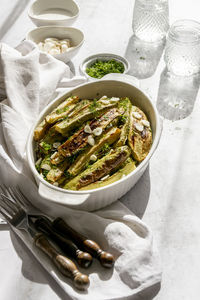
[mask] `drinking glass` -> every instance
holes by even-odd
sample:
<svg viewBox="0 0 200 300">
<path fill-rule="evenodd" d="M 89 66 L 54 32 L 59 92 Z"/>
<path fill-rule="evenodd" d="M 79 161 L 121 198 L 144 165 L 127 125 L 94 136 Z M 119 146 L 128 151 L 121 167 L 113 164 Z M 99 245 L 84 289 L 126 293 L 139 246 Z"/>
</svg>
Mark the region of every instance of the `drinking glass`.
<svg viewBox="0 0 200 300">
<path fill-rule="evenodd" d="M 166 35 L 169 28 L 169 15 L 168 0 L 135 0 L 135 4 L 134 8 L 132 26 L 135 36 L 144 41 L 149 42 L 154 42 L 163 39 Z"/>
<path fill-rule="evenodd" d="M 168 33 L 167 37 L 166 48 L 164 57 L 168 70 L 173 73 L 177 75 L 185 76 L 189 76 L 200 72 L 200 23 L 192 20 L 177 20 L 171 27 Z"/>
</svg>

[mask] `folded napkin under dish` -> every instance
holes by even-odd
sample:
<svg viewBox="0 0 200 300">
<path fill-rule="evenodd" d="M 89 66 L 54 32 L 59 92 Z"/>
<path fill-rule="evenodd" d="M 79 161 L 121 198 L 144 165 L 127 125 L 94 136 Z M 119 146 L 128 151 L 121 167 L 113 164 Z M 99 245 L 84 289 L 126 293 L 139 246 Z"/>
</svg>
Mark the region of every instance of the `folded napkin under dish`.
<svg viewBox="0 0 200 300">
<path fill-rule="evenodd" d="M 15 50 L 4 44 L 1 44 L 0 57 L 0 91 L 7 99 L 1 106 L 0 143 L 0 176 L 3 182 L 9 186 L 19 184 L 31 202 L 51 216 L 59 216 L 65 218 L 71 227 L 99 243 L 101 247 L 115 255 L 116 261 L 113 269 L 105 269 L 100 266 L 99 262 L 95 260 L 92 266 L 84 272 L 89 274 L 90 286 L 87 292 L 80 292 L 74 289 L 69 279 L 64 277 L 57 273 L 46 256 L 33 246 L 28 236 L 24 233 L 16 230 L 17 233 L 44 267 L 49 272 L 72 299 L 94 299 L 98 300 L 119 299 L 127 299 L 161 281 L 161 272 L 159 258 L 153 243 L 152 234 L 146 225 L 123 205 L 119 202 L 96 212 L 90 213 L 66 208 L 61 210 L 53 206 L 48 208 L 38 194 L 36 184 L 27 165 L 25 149 L 27 137 L 32 124 L 39 113 L 51 100 L 71 87 L 84 82 L 84 77 L 72 77 L 69 67 L 63 63 L 44 53 L 40 53 L 35 45 L 30 42 L 24 41 Z"/>
</svg>

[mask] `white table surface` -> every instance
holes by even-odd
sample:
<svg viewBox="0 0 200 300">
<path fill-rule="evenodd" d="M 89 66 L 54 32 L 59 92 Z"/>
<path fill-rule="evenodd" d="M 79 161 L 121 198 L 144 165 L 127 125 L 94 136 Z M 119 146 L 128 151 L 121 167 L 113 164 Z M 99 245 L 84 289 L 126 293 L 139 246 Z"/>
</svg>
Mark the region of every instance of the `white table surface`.
<svg viewBox="0 0 200 300">
<path fill-rule="evenodd" d="M 146 76 L 151 76 L 140 80 L 141 86 L 149 92 L 164 118 L 163 133 L 159 146 L 146 172 L 138 183 L 122 200 L 126 205 L 147 223 L 151 227 L 161 255 L 163 266 L 163 276 L 160 290 L 154 300 L 198 300 L 200 292 L 199 282 L 200 274 L 200 196 L 200 136 L 199 132 L 200 116 L 200 95 L 197 90 L 200 82 L 199 76 L 185 79 L 176 78 L 163 71 L 165 67 L 162 57 L 154 74 L 150 74 L 155 67 L 160 53 L 160 47 L 155 48 L 152 55 L 152 48 L 136 43 L 133 37 L 131 24 L 134 1 L 130 0 L 123 1 L 117 0 L 77 0 L 80 6 L 80 16 L 74 25 L 85 32 L 85 43 L 78 55 L 74 58 L 70 65 L 78 74 L 78 65 L 84 57 L 97 52 L 111 52 L 124 55 L 128 58 L 132 66 L 131 73 L 142 78 Z M 18 238 L 6 227 L 0 227 L 0 268 L 1 272 L 0 287 L 0 300 L 16 300 L 31 299 L 44 300 L 69 299 L 38 263 Z M 27 9 L 32 1 L 24 0 L 1 0 L 0 21 L 0 40 L 10 45 L 15 46 L 22 40 L 27 32 L 34 27 L 27 15 Z M 177 19 L 184 18 L 191 18 L 200 21 L 200 0 L 183 1 L 179 0 L 174 1 L 170 0 L 170 23 Z M 170 109 L 163 108 L 165 103 L 171 103 Z M 149 300 L 153 298 L 151 294 L 141 300 Z M 172 113 L 173 108 L 176 107 L 176 114 Z M 141 60 L 141 56 L 146 58 Z"/>
</svg>

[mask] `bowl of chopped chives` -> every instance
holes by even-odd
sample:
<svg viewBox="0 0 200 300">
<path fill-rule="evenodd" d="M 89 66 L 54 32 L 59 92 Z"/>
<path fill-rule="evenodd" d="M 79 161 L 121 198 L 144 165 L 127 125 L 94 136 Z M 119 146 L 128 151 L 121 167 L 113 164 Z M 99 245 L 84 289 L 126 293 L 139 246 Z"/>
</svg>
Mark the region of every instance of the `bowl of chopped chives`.
<svg viewBox="0 0 200 300">
<path fill-rule="evenodd" d="M 98 80 L 102 78 L 106 75 L 112 73 L 118 73 L 125 74 L 129 72 L 130 66 L 129 62 L 123 57 L 115 54 L 107 53 L 99 53 L 101 54 L 96 54 L 88 57 L 84 59 L 80 66 L 80 71 L 87 79 L 92 80 Z"/>
</svg>

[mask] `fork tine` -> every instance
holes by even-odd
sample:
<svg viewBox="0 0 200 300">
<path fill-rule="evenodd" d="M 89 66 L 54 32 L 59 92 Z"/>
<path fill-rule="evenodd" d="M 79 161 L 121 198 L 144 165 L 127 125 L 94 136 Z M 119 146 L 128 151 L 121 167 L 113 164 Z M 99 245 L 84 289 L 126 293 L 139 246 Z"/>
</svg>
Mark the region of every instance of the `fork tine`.
<svg viewBox="0 0 200 300">
<path fill-rule="evenodd" d="M 16 187 L 15 189 L 14 187 L 15 195 L 16 196 L 18 201 L 22 207 L 26 208 L 27 207 L 31 205 L 28 203 L 28 201 L 22 193 L 18 187 Z"/>
<path fill-rule="evenodd" d="M 4 185 L 0 185 L 0 192 L 2 192 L 1 194 L 5 196 L 6 198 L 7 196 L 8 201 L 15 204 L 15 198 L 14 194 L 11 194 L 6 186 L 3 184 Z M 13 209 L 14 204 L 12 207 Z"/>
<path fill-rule="evenodd" d="M 15 201 L 18 205 L 18 206 L 23 207 L 24 207 L 23 203 L 20 201 L 16 194 L 17 193 L 14 193 L 12 189 L 9 187 L 9 193 L 11 196 Z M 13 189 L 15 190 L 14 187 Z"/>
<path fill-rule="evenodd" d="M 16 212 L 21 208 L 22 204 L 17 201 L 17 199 L 16 195 L 15 195 L 10 187 L 8 189 L 4 184 L 2 188 L 2 186 L 0 186 L 1 190 L 3 190 L 4 194 L 4 199 L 8 206 Z M 3 193 L 2 194 L 3 196 Z"/>
<path fill-rule="evenodd" d="M 3 212 L 2 207 L 0 207 L 0 213 L 7 222 L 11 223 L 11 218 L 5 213 L 5 209 Z"/>
<path fill-rule="evenodd" d="M 10 210 L 10 207 L 6 205 L 6 204 L 2 195 L 0 195 L 0 207 L 6 211 L 9 215 L 12 215 L 12 211 L 13 212 L 11 208 Z"/>
<path fill-rule="evenodd" d="M 21 200 L 25 206 L 26 205 L 28 207 L 33 206 L 34 207 L 32 203 L 30 202 L 29 201 L 20 189 L 18 185 L 16 188 L 16 190 L 18 194 L 21 198 Z"/>
<path fill-rule="evenodd" d="M 4 211 L 9 215 L 11 216 L 12 212 L 5 204 L 4 201 L 3 203 L 1 198 L 0 200 L 0 208 L 4 210 L 2 211 Z"/>
<path fill-rule="evenodd" d="M 8 194 L 6 186 L 3 184 L 4 185 L 0 185 L 0 190 L 2 193 L 3 194 L 7 195 L 8 197 Z"/>
<path fill-rule="evenodd" d="M 3 208 L 9 211 L 8 212 L 12 214 L 12 212 L 17 212 L 18 210 L 18 205 L 11 200 L 10 198 L 5 195 L 1 193 L 1 199 L 0 197 L 1 206 L 5 207 Z"/>
</svg>

